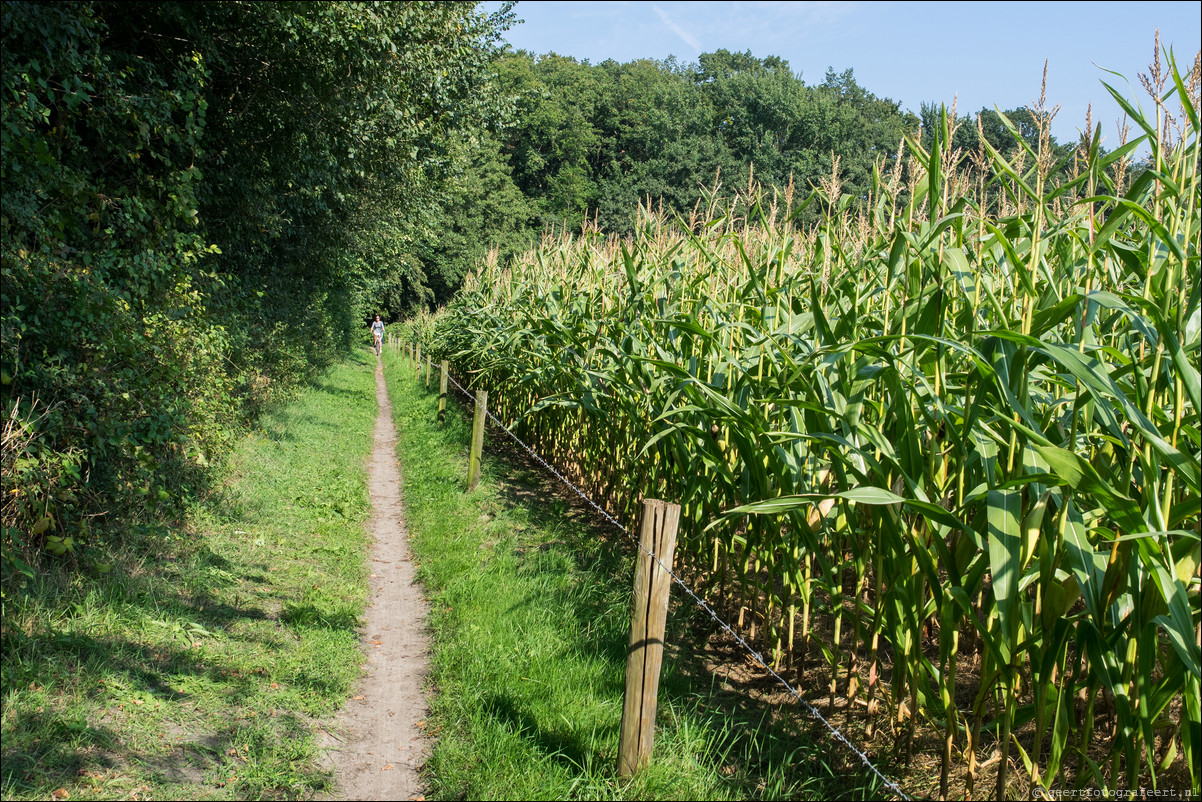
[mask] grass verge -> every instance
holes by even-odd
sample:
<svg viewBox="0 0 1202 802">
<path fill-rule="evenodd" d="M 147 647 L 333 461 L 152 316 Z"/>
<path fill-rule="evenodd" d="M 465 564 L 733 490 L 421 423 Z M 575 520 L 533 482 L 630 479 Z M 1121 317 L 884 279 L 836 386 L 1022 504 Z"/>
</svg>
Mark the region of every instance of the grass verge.
<svg viewBox="0 0 1202 802">
<path fill-rule="evenodd" d="M 424 772 L 434 799 L 699 799 L 872 797 L 874 788 L 840 748 L 817 736 L 794 712 L 756 701 L 752 680 L 741 687 L 730 667 L 717 665 L 706 644 L 712 632 L 675 597 L 670 617 L 654 754 L 651 765 L 629 782 L 618 779 L 615 773 L 633 578 L 633 546 L 614 530 L 599 526 L 584 508 L 571 502 L 550 479 L 509 449 L 505 433 L 488 428 L 483 482 L 470 494 L 464 492 L 471 420 L 452 402 L 445 425 L 437 425 L 437 393 L 427 391 L 390 351 L 385 357 L 402 466 L 406 512 L 412 546 L 431 600 L 433 699 L 428 731 L 438 739 Z"/>
<path fill-rule="evenodd" d="M 223 493 L 179 529 L 125 533 L 126 550 L 109 555 L 107 573 L 65 570 L 46 573 L 11 590 L 3 613 L 3 746 L 0 794 L 4 799 L 207 799 L 307 797 L 327 787 L 330 778 L 316 743 L 317 730 L 340 708 L 359 675 L 361 660 L 356 627 L 367 600 L 365 521 L 370 511 L 365 475 L 376 415 L 373 359 L 363 354 L 332 370 L 293 403 L 266 417 L 233 455 Z"/>
</svg>

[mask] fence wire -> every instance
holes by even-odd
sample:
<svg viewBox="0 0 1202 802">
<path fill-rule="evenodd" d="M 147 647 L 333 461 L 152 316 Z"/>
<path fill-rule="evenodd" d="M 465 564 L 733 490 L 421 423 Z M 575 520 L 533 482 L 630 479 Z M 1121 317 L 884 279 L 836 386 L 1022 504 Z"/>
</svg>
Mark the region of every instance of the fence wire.
<svg viewBox="0 0 1202 802">
<path fill-rule="evenodd" d="M 773 670 L 761 654 L 757 651 L 726 622 L 719 615 L 705 600 L 700 597 L 669 567 L 663 564 L 656 555 L 647 550 L 636 536 L 617 519 L 574 484 L 543 458 L 498 419 L 486 407 L 485 412 L 488 418 L 508 435 L 537 462 L 562 482 L 587 504 L 602 516 L 659 565 L 685 593 L 746 651 L 753 659 L 785 688 L 788 692 L 810 715 L 828 729 L 833 737 L 849 749 L 891 791 L 900 798 L 907 801 L 911 799 L 898 785 L 884 774 L 869 758 L 867 754 L 850 741 L 839 728 L 833 725 L 786 680 Z M 448 369 L 447 378 L 471 403 L 475 403 L 475 397 L 458 382 Z"/>
</svg>

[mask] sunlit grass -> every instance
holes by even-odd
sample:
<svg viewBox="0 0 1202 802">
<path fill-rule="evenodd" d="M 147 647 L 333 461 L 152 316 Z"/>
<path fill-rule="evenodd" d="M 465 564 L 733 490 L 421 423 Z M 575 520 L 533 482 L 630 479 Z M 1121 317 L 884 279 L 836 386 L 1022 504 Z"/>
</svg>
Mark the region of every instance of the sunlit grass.
<svg viewBox="0 0 1202 802">
<path fill-rule="evenodd" d="M 61 787 L 71 799 L 147 796 L 157 799 L 303 797 L 328 786 L 329 776 L 319 759 L 317 736 L 358 679 L 361 660 L 356 627 L 367 597 L 364 523 L 369 511 L 364 472 L 376 415 L 373 364 L 360 357 L 334 369 L 295 402 L 272 413 L 235 450 L 222 495 L 177 530 L 129 533 L 130 550 L 107 556 L 108 574 L 56 572 L 39 576 L 4 604 L 3 767 L 0 771 L 4 799 L 46 798 Z"/>
</svg>

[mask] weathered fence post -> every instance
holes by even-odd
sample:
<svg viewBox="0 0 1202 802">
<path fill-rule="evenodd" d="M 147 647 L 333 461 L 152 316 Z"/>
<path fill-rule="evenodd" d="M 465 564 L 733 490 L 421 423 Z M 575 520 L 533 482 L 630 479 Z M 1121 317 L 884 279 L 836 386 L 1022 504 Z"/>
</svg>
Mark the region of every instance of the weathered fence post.
<svg viewBox="0 0 1202 802">
<path fill-rule="evenodd" d="M 427 353 L 426 360 L 426 365 L 425 388 L 428 392 L 430 386 L 431 370 L 431 359 Z"/>
<path fill-rule="evenodd" d="M 448 360 L 442 360 L 440 364 L 440 372 L 441 370 L 438 406 L 438 420 L 440 424 L 445 423 L 447 394 L 448 390 Z"/>
<path fill-rule="evenodd" d="M 414 380 L 416 381 L 420 378 L 421 360 L 421 345 L 419 341 L 415 347 L 414 374 Z"/>
<path fill-rule="evenodd" d="M 481 478 L 481 457 L 487 407 L 487 390 L 477 390 L 469 462 L 467 488 L 469 492 L 475 488 Z"/>
<path fill-rule="evenodd" d="M 653 499 L 644 499 L 632 607 L 631 632 L 628 650 L 625 696 L 621 725 L 617 771 L 620 777 L 630 777 L 649 760 L 652 749 L 658 696 L 658 687 L 663 657 L 663 643 L 671 578 L 665 568 L 671 569 L 680 513 L 679 505 Z"/>
</svg>

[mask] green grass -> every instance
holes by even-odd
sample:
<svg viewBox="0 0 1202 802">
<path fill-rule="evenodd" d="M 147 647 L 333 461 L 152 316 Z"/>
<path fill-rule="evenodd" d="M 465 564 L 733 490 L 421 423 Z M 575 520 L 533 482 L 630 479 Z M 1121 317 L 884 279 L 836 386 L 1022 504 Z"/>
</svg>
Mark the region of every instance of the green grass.
<svg viewBox="0 0 1202 802">
<path fill-rule="evenodd" d="M 222 494 L 178 529 L 124 533 L 127 550 L 103 556 L 112 567 L 107 572 L 59 570 L 40 575 L 6 597 L 3 621 L 3 748 L 0 790 L 4 799 L 45 798 L 63 788 L 71 799 L 115 798 L 206 799 L 305 797 L 328 787 L 329 776 L 319 757 L 317 736 L 358 679 L 361 661 L 356 626 L 367 599 L 365 522 L 370 510 L 364 479 L 375 419 L 374 362 L 363 355 L 333 369 L 293 403 L 265 418 L 233 455 Z"/>
<path fill-rule="evenodd" d="M 436 424 L 437 394 L 412 381 L 398 356 L 387 353 L 387 376 L 399 438 L 406 512 L 412 545 L 431 603 L 433 709 L 427 729 L 438 738 L 425 772 L 432 798 L 519 799 L 682 799 L 793 798 L 870 795 L 870 783 L 827 738 L 816 738 L 796 714 L 758 703 L 705 669 L 695 648 L 709 633 L 678 600 L 670 619 L 655 748 L 651 765 L 627 783 L 615 773 L 623 691 L 633 564 L 632 547 L 563 497 L 547 478 L 507 450 L 504 433 L 488 428 L 483 480 L 473 493 L 465 493 L 470 425 L 453 394 L 445 426 Z"/>
</svg>

